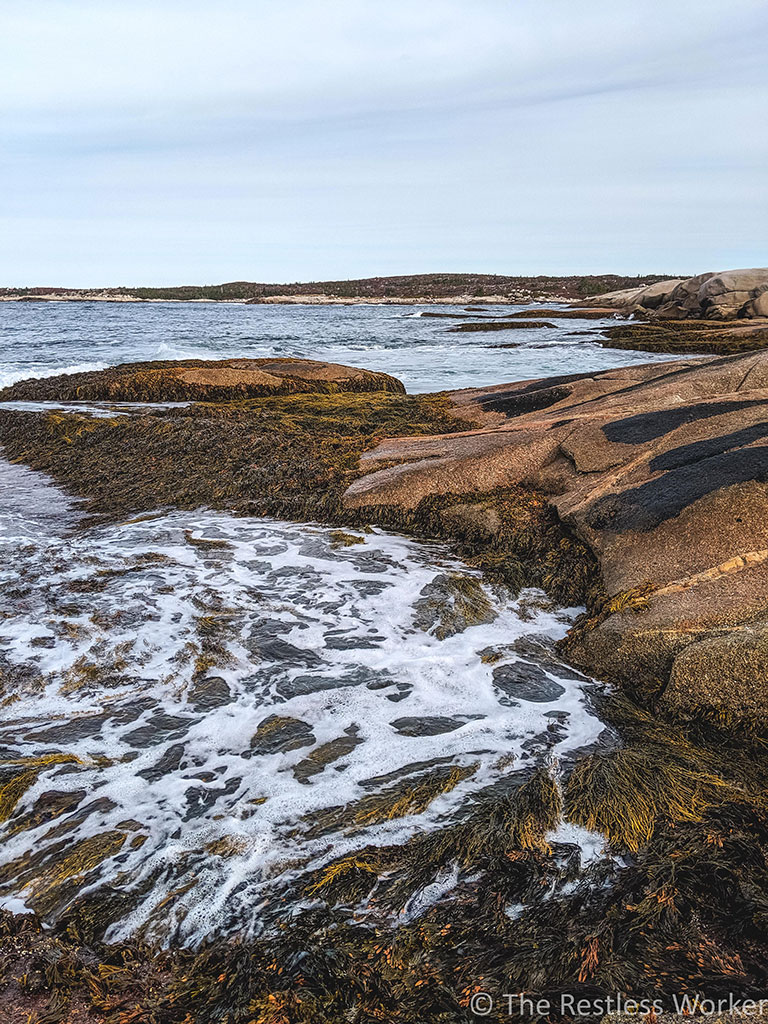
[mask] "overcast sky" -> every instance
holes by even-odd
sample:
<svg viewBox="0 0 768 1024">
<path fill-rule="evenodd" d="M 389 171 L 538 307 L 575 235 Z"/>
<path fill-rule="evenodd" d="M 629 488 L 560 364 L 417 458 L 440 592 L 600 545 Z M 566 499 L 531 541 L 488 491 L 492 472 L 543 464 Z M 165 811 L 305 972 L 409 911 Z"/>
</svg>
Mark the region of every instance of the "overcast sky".
<svg viewBox="0 0 768 1024">
<path fill-rule="evenodd" d="M 0 0 L 0 285 L 92 285 L 210 283 L 231 280 L 287 281 L 437 271 L 508 273 L 689 272 L 768 264 L 768 6 L 761 0 L 406 0 Z"/>
</svg>

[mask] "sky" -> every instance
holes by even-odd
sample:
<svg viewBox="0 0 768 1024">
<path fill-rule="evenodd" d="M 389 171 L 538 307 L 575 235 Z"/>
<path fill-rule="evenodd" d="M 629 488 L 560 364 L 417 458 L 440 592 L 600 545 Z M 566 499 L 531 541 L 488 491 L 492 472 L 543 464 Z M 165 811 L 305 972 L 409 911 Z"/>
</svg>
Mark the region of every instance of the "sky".
<svg viewBox="0 0 768 1024">
<path fill-rule="evenodd" d="M 768 6 L 761 0 L 414 0 L 0 0 L 0 285 L 118 286 L 321 280 L 405 273 L 466 272 L 514 274 L 663 273 L 673 275 L 768 264 Z"/>
</svg>

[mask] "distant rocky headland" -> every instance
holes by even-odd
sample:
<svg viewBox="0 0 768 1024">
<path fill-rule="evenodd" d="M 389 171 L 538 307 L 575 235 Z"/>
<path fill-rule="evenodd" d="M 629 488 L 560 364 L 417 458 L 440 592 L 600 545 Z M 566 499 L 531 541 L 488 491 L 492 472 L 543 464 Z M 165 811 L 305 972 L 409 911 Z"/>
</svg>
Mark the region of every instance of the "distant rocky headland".
<svg viewBox="0 0 768 1024">
<path fill-rule="evenodd" d="M 669 279 L 642 286 L 604 294 L 599 297 L 601 305 L 612 307 L 623 312 L 651 316 L 661 319 L 683 320 L 700 318 L 720 320 L 768 318 L 768 268 L 745 269 L 705 273 L 686 279 Z"/>
</svg>

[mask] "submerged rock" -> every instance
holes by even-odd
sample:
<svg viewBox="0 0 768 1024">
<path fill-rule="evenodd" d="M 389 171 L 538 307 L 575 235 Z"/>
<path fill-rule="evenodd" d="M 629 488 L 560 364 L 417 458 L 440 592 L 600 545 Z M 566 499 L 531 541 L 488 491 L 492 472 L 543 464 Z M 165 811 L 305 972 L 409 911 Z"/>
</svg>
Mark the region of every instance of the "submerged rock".
<svg viewBox="0 0 768 1024">
<path fill-rule="evenodd" d="M 353 726 L 346 730 L 346 734 L 328 742 L 319 745 L 312 750 L 305 759 L 294 766 L 293 773 L 297 781 L 308 782 L 312 777 L 321 773 L 330 765 L 347 756 L 363 741 L 356 726 Z"/>
<path fill-rule="evenodd" d="M 543 670 L 534 664 L 520 661 L 515 663 L 498 666 L 493 673 L 494 684 L 510 697 L 526 701 L 545 703 L 556 700 L 565 693 L 565 688 L 547 675 Z"/>
<path fill-rule="evenodd" d="M 461 633 L 470 626 L 491 622 L 496 614 L 478 578 L 467 575 L 452 573 L 439 576 L 424 588 L 419 599 L 414 603 L 414 625 L 421 630 L 433 632 L 440 640 Z"/>
<path fill-rule="evenodd" d="M 229 686 L 223 677 L 209 676 L 196 679 L 190 688 L 189 695 L 189 702 L 194 709 L 204 711 L 227 705 L 232 700 L 232 694 Z"/>
<path fill-rule="evenodd" d="M 454 731 L 460 728 L 469 721 L 480 719 L 483 715 L 465 715 L 461 716 L 423 716 L 419 717 L 407 716 L 393 720 L 390 724 L 400 735 L 414 737 L 434 736 Z"/>
<path fill-rule="evenodd" d="M 311 726 L 307 723 L 289 716 L 279 716 L 273 714 L 264 719 L 259 725 L 251 741 L 251 750 L 256 754 L 270 754 L 289 751 L 312 745 L 315 739 Z"/>
</svg>

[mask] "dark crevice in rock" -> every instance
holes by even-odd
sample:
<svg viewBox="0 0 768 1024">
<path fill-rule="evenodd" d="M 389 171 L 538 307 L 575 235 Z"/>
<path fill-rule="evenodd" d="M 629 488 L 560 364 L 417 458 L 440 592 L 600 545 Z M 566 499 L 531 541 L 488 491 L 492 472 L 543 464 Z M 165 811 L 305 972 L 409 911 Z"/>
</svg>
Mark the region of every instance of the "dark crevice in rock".
<svg viewBox="0 0 768 1024">
<path fill-rule="evenodd" d="M 497 392 L 483 396 L 476 400 L 484 412 L 495 412 L 502 413 L 510 418 L 545 409 L 569 397 L 570 389 L 563 387 L 553 387 L 528 391 L 523 389 L 506 392 Z"/>
</svg>

